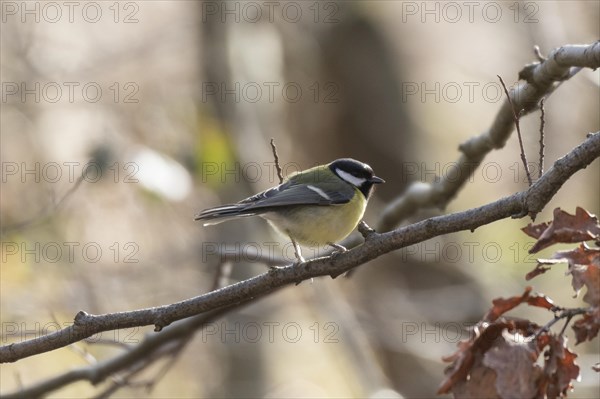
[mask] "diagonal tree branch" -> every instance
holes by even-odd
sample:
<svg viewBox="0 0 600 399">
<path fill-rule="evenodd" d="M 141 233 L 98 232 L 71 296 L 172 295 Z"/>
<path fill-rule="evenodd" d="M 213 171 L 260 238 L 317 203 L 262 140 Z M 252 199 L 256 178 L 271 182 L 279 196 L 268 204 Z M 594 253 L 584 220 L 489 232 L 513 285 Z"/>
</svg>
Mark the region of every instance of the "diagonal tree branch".
<svg viewBox="0 0 600 399">
<path fill-rule="evenodd" d="M 412 185 L 399 197 L 386 207 L 376 227 L 377 231 L 389 231 L 420 209 L 434 207 L 444 208 L 458 193 L 467 182 L 488 153 L 495 149 L 502 149 L 514 129 L 512 106 L 507 98 L 502 105 L 494 121 L 488 130 L 460 145 L 458 150 L 462 153 L 457 162 L 459 173 L 450 179 L 444 177 L 432 184 L 417 182 Z M 587 45 L 567 45 L 554 50 L 546 59 L 526 66 L 518 75 L 527 82 L 516 87 L 509 92 L 515 109 L 523 110 L 523 116 L 537 109 L 538 102 L 551 93 L 565 80 L 573 76 L 583 67 L 594 69 L 600 67 L 600 41 Z"/>
<path fill-rule="evenodd" d="M 45 336 L 0 347 L 0 363 L 13 362 L 23 358 L 60 348 L 104 331 L 150 325 L 155 325 L 155 331 L 159 331 L 164 327 L 176 321 L 231 305 L 244 303 L 264 296 L 281 287 L 319 276 L 335 277 L 384 254 L 441 235 L 466 230 L 472 231 L 478 227 L 509 217 L 521 217 L 527 214 L 540 212 L 559 189 L 573 174 L 589 165 L 600 155 L 600 133 L 591 134 L 584 142 L 562 158 L 556 161 L 551 169 L 527 190 L 474 209 L 432 218 L 385 233 L 380 234 L 373 231 L 368 234 L 363 245 L 332 257 L 322 257 L 297 265 L 274 269 L 254 277 L 202 295 L 169 305 L 131 311 L 98 315 L 91 315 L 81 310 L 76 316 L 73 325 Z"/>
</svg>

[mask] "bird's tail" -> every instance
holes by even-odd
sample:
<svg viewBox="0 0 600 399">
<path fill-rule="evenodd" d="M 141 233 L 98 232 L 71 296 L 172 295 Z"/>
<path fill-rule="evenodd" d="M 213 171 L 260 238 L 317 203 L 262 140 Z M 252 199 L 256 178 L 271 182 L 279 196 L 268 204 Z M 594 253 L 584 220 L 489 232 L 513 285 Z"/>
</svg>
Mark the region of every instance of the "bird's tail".
<svg viewBox="0 0 600 399">
<path fill-rule="evenodd" d="M 205 226 L 218 224 L 235 218 L 253 216 L 259 214 L 254 210 L 249 210 L 247 204 L 233 204 L 231 205 L 225 205 L 208 209 L 202 211 L 194 217 L 194 220 L 199 221 L 204 221 L 203 225 Z"/>
</svg>

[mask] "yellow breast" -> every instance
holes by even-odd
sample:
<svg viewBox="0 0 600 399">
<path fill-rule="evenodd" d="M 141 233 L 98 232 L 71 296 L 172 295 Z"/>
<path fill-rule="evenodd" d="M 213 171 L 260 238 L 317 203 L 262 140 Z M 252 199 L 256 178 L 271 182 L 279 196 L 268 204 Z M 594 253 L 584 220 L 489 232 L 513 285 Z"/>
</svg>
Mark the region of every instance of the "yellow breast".
<svg viewBox="0 0 600 399">
<path fill-rule="evenodd" d="M 319 206 L 307 206 L 299 208 L 293 208 L 280 212 L 272 212 L 260 216 L 268 220 L 272 226 L 282 234 L 292 238 L 301 245 L 313 247 L 321 246 L 341 241 L 351 233 L 363 217 L 367 202 L 361 192 L 356 189 L 356 193 L 351 201 L 341 205 Z"/>
</svg>

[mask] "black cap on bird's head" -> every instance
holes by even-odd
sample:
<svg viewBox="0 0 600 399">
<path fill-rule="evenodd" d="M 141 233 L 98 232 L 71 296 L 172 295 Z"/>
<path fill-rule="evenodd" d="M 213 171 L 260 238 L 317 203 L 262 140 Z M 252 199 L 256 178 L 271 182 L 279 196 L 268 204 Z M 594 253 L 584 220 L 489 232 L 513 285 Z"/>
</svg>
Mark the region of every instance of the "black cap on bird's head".
<svg viewBox="0 0 600 399">
<path fill-rule="evenodd" d="M 376 184 L 384 183 L 384 180 L 374 175 L 372 168 L 368 165 L 359 161 L 349 158 L 342 158 L 334 161 L 329 164 L 330 170 L 340 178 L 350 184 L 358 188 L 367 199 L 373 191 L 373 185 Z"/>
</svg>

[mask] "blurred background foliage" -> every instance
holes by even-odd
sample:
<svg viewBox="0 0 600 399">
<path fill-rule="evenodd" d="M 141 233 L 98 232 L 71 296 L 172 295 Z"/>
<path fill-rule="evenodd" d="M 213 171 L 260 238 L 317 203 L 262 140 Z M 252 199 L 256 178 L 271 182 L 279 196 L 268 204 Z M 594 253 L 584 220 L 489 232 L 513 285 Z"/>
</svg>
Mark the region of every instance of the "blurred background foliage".
<svg viewBox="0 0 600 399">
<path fill-rule="evenodd" d="M 379 1 L 365 2 L 237 2 L 142 1 L 118 3 L 98 2 L 102 17 L 92 24 L 94 13 L 78 3 L 70 22 L 67 7 L 58 4 L 63 16 L 54 22 L 54 11 L 37 2 L 4 2 L 1 47 L 2 112 L 1 125 L 2 186 L 0 211 L 2 230 L 1 302 L 2 344 L 19 341 L 69 324 L 78 310 L 106 313 L 167 304 L 204 293 L 213 287 L 219 259 L 214 250 L 253 249 L 293 258 L 290 246 L 258 218 L 205 228 L 191 219 L 198 210 L 239 199 L 278 183 L 268 140 L 275 138 L 285 173 L 348 156 L 367 162 L 388 182 L 376 192 L 364 219 L 374 225 L 383 207 L 414 181 L 429 181 L 452 170 L 459 144 L 489 127 L 503 99 L 496 74 L 513 86 L 522 67 L 535 59 L 531 48 L 537 43 L 544 54 L 563 44 L 587 44 L 599 39 L 600 7 L 598 1 L 570 1 L 465 3 Z M 128 386 L 114 397 L 432 397 L 444 373 L 440 356 L 450 354 L 468 326 L 482 317 L 494 297 L 521 294 L 525 275 L 536 264 L 526 252 L 532 240 L 520 232 L 527 220 L 505 220 L 477 230 L 438 238 L 370 262 L 349 278 L 324 278 L 285 289 L 225 317 L 201 332 L 151 392 Z M 599 73 L 585 70 L 557 90 L 546 102 L 546 161 L 548 166 L 599 127 Z M 444 213 L 476 207 L 527 188 L 515 135 L 502 150 L 493 152 Z M 87 363 L 77 350 L 63 349 L 0 366 L 2 393 Z M 556 206 L 573 213 L 578 205 L 598 215 L 600 175 L 597 162 L 567 183 L 537 220 L 549 220 Z M 559 267 L 532 282 L 562 306 L 578 306 Z M 583 377 L 572 397 L 593 397 L 598 389 L 598 376 L 589 369 L 598 359 L 597 341 L 579 349 Z M 532 162 L 537 161 L 539 117 L 534 114 L 522 120 L 525 146 Z M 242 257 L 232 268 L 228 283 L 264 272 L 264 266 Z M 140 342 L 151 327 L 102 334 L 101 338 L 130 343 Z M 122 351 L 116 346 L 80 343 L 75 345 L 100 360 Z M 90 397 L 98 388 L 79 382 L 54 394 L 58 397 Z M 527 316 L 543 324 L 552 316 L 535 310 Z M 411 222 L 442 212 L 430 210 L 413 216 Z M 39 22 L 22 8 L 39 9 Z M 156 366 L 139 377 L 154 378 Z"/>
</svg>

